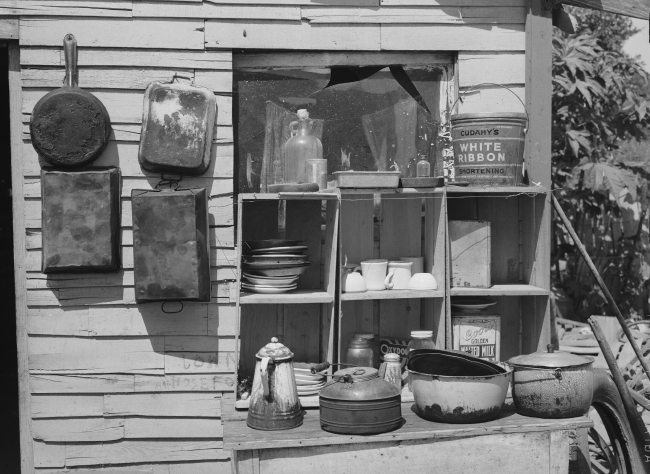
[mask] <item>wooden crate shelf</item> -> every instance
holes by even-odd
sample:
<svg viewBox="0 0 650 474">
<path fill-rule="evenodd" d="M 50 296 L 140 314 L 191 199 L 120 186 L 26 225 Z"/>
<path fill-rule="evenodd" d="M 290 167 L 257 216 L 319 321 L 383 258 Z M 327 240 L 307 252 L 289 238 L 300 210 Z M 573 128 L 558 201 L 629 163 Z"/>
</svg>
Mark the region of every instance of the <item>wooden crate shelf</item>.
<svg viewBox="0 0 650 474">
<path fill-rule="evenodd" d="M 445 294 L 445 290 L 415 290 L 407 289 L 405 290 L 395 290 L 373 291 L 368 291 L 364 293 L 344 293 L 340 296 L 342 301 L 379 300 L 390 299 L 426 298 L 444 298 Z"/>
<path fill-rule="evenodd" d="M 470 193 L 483 194 L 544 194 L 549 190 L 543 186 L 507 186 L 503 187 L 483 186 L 455 186 L 451 185 L 446 187 L 446 192 L 449 194 Z"/>
<path fill-rule="evenodd" d="M 281 294 L 259 294 L 240 291 L 240 305 L 251 304 L 308 304 L 333 303 L 335 297 L 326 291 L 310 290 L 295 290 Z"/>
<path fill-rule="evenodd" d="M 531 285 L 523 284 L 496 284 L 489 288 L 455 287 L 451 287 L 450 292 L 450 296 L 544 296 L 550 294 L 549 290 Z"/>
<path fill-rule="evenodd" d="M 444 193 L 444 187 L 439 187 L 435 188 L 339 188 L 341 195 L 356 194 L 403 194 L 414 195 L 419 194 L 419 195 L 442 194 Z"/>
</svg>

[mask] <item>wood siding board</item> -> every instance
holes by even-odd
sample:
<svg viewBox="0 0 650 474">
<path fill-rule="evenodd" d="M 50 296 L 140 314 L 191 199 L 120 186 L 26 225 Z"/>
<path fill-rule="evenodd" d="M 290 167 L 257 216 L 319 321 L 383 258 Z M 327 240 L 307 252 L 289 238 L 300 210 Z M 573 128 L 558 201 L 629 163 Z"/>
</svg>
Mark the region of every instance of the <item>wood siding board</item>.
<svg viewBox="0 0 650 474">
<path fill-rule="evenodd" d="M 235 342 L 234 338 L 230 338 L 209 336 L 189 336 L 183 335 L 181 336 L 169 336 L 165 337 L 165 352 L 231 352 L 235 350 Z"/>
<path fill-rule="evenodd" d="M 234 352 L 168 352 L 164 354 L 165 374 L 192 374 L 233 373 L 236 367 L 236 363 L 234 359 Z"/>
<path fill-rule="evenodd" d="M 20 46 L 61 46 L 63 37 L 71 31 L 75 31 L 79 47 L 114 47 L 188 49 L 200 50 L 204 49 L 203 21 L 191 20 L 164 20 L 100 19 L 76 18 L 54 18 L 20 19 Z"/>
<path fill-rule="evenodd" d="M 221 438 L 223 435 L 223 428 L 219 420 L 209 419 L 187 418 L 127 418 L 124 422 L 124 438 L 129 439 L 213 439 Z"/>
<path fill-rule="evenodd" d="M 65 465 L 69 467 L 82 466 L 121 464 L 178 461 L 193 461 L 223 459 L 228 457 L 225 451 L 222 450 L 222 441 L 148 440 L 127 440 L 118 443 L 78 444 L 65 444 Z"/>
<path fill-rule="evenodd" d="M 144 91 L 128 90 L 124 89 L 108 90 L 101 90 L 85 89 L 97 97 L 105 106 L 108 112 L 112 122 L 127 123 L 137 124 L 142 122 Z M 221 95 L 216 95 L 218 111 L 216 121 L 217 125 L 232 125 L 232 97 Z M 30 114 L 37 102 L 45 95 L 49 92 L 49 89 L 30 89 L 24 89 L 23 96 L 23 114 Z"/>
<path fill-rule="evenodd" d="M 281 21 L 275 22 L 263 21 L 207 20 L 205 23 L 205 32 L 206 48 L 247 48 L 270 49 L 289 49 L 294 48 L 296 44 L 300 44 L 301 49 L 310 50 L 314 49 L 323 50 L 349 50 L 376 51 L 380 49 L 380 25 L 365 25 L 325 26 L 311 25 L 306 22 L 297 22 Z"/>
<path fill-rule="evenodd" d="M 299 5 L 293 6 L 267 5 L 251 5 L 244 7 L 235 4 L 225 5 L 219 5 L 214 3 L 206 2 L 189 5 L 171 3 L 163 4 L 159 2 L 145 1 L 139 1 L 133 5 L 133 17 L 158 18 L 186 18 L 209 19 L 235 19 L 264 20 L 268 19 L 279 20 L 288 20 L 301 21 L 301 9 Z"/>
<path fill-rule="evenodd" d="M 518 24 L 483 25 L 479 24 L 465 25 L 438 25 L 434 27 L 426 25 L 411 25 L 381 24 L 381 50 L 426 50 L 449 51 L 523 51 L 525 47 L 524 25 Z M 412 40 L 417 37 L 417 41 Z"/>
<path fill-rule="evenodd" d="M 234 391 L 235 383 L 235 379 L 234 374 L 187 374 L 183 375 L 167 375 L 161 376 L 135 375 L 135 392 L 213 392 L 217 391 L 230 392 Z"/>
<path fill-rule="evenodd" d="M 169 464 L 158 464 L 154 465 L 142 465 L 122 467 L 115 467 L 105 468 L 101 467 L 84 469 L 86 468 L 72 470 L 66 469 L 38 469 L 34 474 L 169 474 Z"/>
<path fill-rule="evenodd" d="M 156 373 L 164 371 L 164 356 L 163 352 L 164 342 L 162 337 L 136 338 L 126 340 L 112 339 L 78 338 L 33 337 L 28 340 L 29 356 L 29 368 L 31 373 Z"/>
<path fill-rule="evenodd" d="M 82 395 L 32 395 L 32 419 L 47 418 L 93 417 L 100 417 L 104 415 L 104 395 L 91 395 L 86 394 Z"/>
<path fill-rule="evenodd" d="M 580 7 L 593 9 L 632 17 L 647 20 L 650 14 L 650 5 L 642 0 L 570 0 L 563 3 Z"/>
<path fill-rule="evenodd" d="M 249 5 L 247 4 L 270 5 L 308 5 L 312 4 L 316 5 L 326 5 L 334 7 L 339 6 L 359 6 L 363 7 L 368 6 L 380 7 L 381 0 L 236 0 L 238 4 Z M 211 3 L 218 4 L 232 4 L 234 0 L 205 0 Z"/>
<path fill-rule="evenodd" d="M 123 439 L 125 434 L 125 424 L 124 419 L 114 418 L 102 418 L 83 418 L 36 420 L 32 420 L 32 428 L 34 439 L 47 442 L 87 442 L 114 441 Z"/>
<path fill-rule="evenodd" d="M 63 17 L 68 16 L 97 17 L 132 17 L 132 1 L 123 1 L 119 0 L 107 1 L 103 1 L 43 0 L 4 0 L 0 6 L 0 15 L 27 17 L 28 16 L 59 16 Z"/>
<path fill-rule="evenodd" d="M 86 89 L 122 89 L 145 90 L 150 83 L 155 81 L 162 82 L 169 82 L 176 74 L 184 76 L 194 80 L 194 71 L 187 69 L 177 69 L 173 70 L 163 69 L 127 69 L 105 68 L 95 68 L 91 69 L 80 69 L 79 74 L 79 81 Z M 22 84 L 24 88 L 38 88 L 61 87 L 66 73 L 63 69 L 42 69 L 24 68 L 22 72 Z M 231 93 L 231 87 L 224 87 L 218 82 L 219 88 L 215 89 L 215 92 Z M 215 78 L 220 75 L 229 76 L 229 72 L 224 71 L 215 73 Z"/>
<path fill-rule="evenodd" d="M 525 6 L 525 0 L 381 0 L 382 7 L 385 6 L 484 6 L 521 7 Z"/>
<path fill-rule="evenodd" d="M 461 88 L 473 87 L 485 83 L 493 83 L 507 85 L 520 85 L 525 83 L 525 54 L 509 52 L 498 53 L 488 52 L 461 52 L 458 56 L 458 74 L 459 84 Z"/>
<path fill-rule="evenodd" d="M 221 414 L 221 397 L 219 393 L 144 393 L 122 394 L 104 394 L 102 407 L 104 416 L 173 417 L 190 417 L 219 418 Z"/>
<path fill-rule="evenodd" d="M 153 49 L 147 50 L 107 48 L 98 49 L 78 47 L 78 67 L 82 68 L 87 66 L 104 67 L 112 66 L 117 67 L 144 67 L 194 69 L 232 70 L 232 53 L 228 51 L 187 51 Z M 65 63 L 62 48 L 58 44 L 57 47 L 21 47 L 20 60 L 22 66 L 47 66 L 64 67 Z"/>
<path fill-rule="evenodd" d="M 300 67 L 311 68 L 324 68 L 332 66 L 370 66 L 375 65 L 398 64 L 409 66 L 434 65 L 438 64 L 447 65 L 454 63 L 452 53 L 427 52 L 425 53 L 411 52 L 407 55 L 394 52 L 365 52 L 361 55 L 352 53 L 338 52 L 332 52 L 325 55 L 318 52 L 270 52 L 261 54 L 251 53 L 237 55 L 233 56 L 233 67 L 238 68 Z"/>
<path fill-rule="evenodd" d="M 460 10 L 454 7 L 420 8 L 399 8 L 383 7 L 379 9 L 375 8 L 341 7 L 337 8 L 314 6 L 302 6 L 302 18 L 313 24 L 322 23 L 334 24 L 339 23 L 369 23 L 373 24 L 386 23 L 427 23 L 431 24 L 444 23 L 463 23 Z"/>
<path fill-rule="evenodd" d="M 185 463 L 177 463 L 169 464 L 169 474 L 232 474 L 230 460 L 220 460 L 222 461 L 206 462 L 201 462 L 189 464 Z"/>
<path fill-rule="evenodd" d="M 19 37 L 19 19 L 14 19 L 5 18 L 0 20 L 0 39 L 5 40 L 17 40 Z"/>
<path fill-rule="evenodd" d="M 93 393 L 114 393 L 133 392 L 135 389 L 134 380 L 134 375 L 130 374 L 82 375 L 43 375 L 31 374 L 29 377 L 29 387 L 32 394 Z"/>
<path fill-rule="evenodd" d="M 93 162 L 93 166 L 116 166 L 120 167 L 123 179 L 146 177 L 150 187 L 159 181 L 160 175 L 141 169 L 138 159 L 139 137 L 139 131 L 137 140 L 127 142 L 121 141 L 110 141 L 101 156 Z M 233 176 L 233 145 L 217 146 L 213 145 L 211 151 L 211 163 L 202 178 L 206 179 L 210 177 L 217 178 L 229 178 Z M 23 174 L 27 177 L 40 177 L 41 166 L 46 164 L 38 155 L 29 141 L 24 141 L 24 163 Z M 230 128 L 228 133 L 232 133 Z"/>
<path fill-rule="evenodd" d="M 30 464 L 33 464 L 34 468 L 47 467 L 58 467 L 60 468 L 66 466 L 65 453 L 65 444 L 49 444 L 37 441 L 33 441 L 33 459 L 30 455 Z M 30 472 L 34 472 L 33 468 Z"/>
<path fill-rule="evenodd" d="M 482 86 L 479 88 L 460 90 L 463 100 L 458 102 L 458 113 L 474 113 L 497 112 L 514 112 L 521 113 L 526 112 L 522 103 L 525 99 L 525 86 L 518 84 L 509 86 L 510 91 L 494 86 Z M 523 101 L 520 102 L 517 97 Z"/>
<path fill-rule="evenodd" d="M 20 177 L 23 173 L 23 143 L 19 124 L 21 112 L 22 92 L 20 80 L 19 48 L 15 41 L 8 44 L 9 117 L 11 157 L 12 202 L 13 242 L 14 259 L 13 265 L 15 289 L 17 365 L 18 385 L 19 428 L 21 472 L 32 472 L 37 462 L 30 429 L 31 409 L 28 368 L 29 364 L 28 359 L 27 304 L 25 274 L 25 235 L 23 231 L 26 220 L 24 212 L 23 181 Z M 39 446 L 39 459 L 46 455 L 43 446 Z M 6 25 L 5 21 L 0 21 L 0 34 Z"/>
<path fill-rule="evenodd" d="M 88 320 L 89 314 L 88 307 L 84 307 L 64 308 L 57 307 L 53 308 L 27 308 L 27 333 L 31 335 L 51 335 L 86 336 L 89 334 L 88 327 Z"/>
<path fill-rule="evenodd" d="M 208 307 L 208 335 L 213 336 L 233 336 L 236 334 L 237 316 L 235 305 L 220 305 L 210 304 Z"/>
<path fill-rule="evenodd" d="M 126 307 L 88 307 L 88 333 L 93 336 L 145 336 L 202 335 L 207 334 L 207 303 L 184 304 L 181 312 L 170 314 L 162 313 L 160 303 L 149 304 Z"/>
</svg>

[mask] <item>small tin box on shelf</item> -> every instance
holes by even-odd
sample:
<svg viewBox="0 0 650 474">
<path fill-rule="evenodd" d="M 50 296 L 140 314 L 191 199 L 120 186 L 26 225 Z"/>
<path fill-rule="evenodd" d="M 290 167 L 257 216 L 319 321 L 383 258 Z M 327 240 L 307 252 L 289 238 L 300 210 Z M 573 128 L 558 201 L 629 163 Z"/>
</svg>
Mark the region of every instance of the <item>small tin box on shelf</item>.
<svg viewBox="0 0 650 474">
<path fill-rule="evenodd" d="M 333 362 L 334 342 L 336 274 L 340 196 L 334 189 L 333 192 L 311 193 L 262 193 L 240 194 L 238 199 L 237 266 L 239 277 L 236 290 L 236 301 L 239 320 L 237 337 L 239 341 L 237 354 L 238 368 L 238 408 L 247 408 L 256 360 L 255 354 L 274 337 L 294 352 L 294 362 L 298 367 L 302 363 L 314 364 L 325 361 Z M 318 402 L 318 396 L 301 397 L 302 405 L 309 405 L 308 397 L 314 398 L 314 407 Z"/>
</svg>

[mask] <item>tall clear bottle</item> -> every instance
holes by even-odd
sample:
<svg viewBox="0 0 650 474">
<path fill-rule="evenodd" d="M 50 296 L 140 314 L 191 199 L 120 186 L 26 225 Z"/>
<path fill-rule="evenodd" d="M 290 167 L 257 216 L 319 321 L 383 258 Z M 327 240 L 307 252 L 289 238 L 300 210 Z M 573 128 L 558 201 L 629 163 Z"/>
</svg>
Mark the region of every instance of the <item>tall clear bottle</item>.
<svg viewBox="0 0 650 474">
<path fill-rule="evenodd" d="M 305 167 L 307 160 L 314 159 L 323 159 L 322 143 L 317 137 L 312 134 L 313 121 L 309 117 L 309 112 L 305 109 L 301 109 L 297 111 L 298 119 L 290 124 L 291 136 L 284 145 L 285 165 L 285 182 L 306 182 Z"/>
</svg>

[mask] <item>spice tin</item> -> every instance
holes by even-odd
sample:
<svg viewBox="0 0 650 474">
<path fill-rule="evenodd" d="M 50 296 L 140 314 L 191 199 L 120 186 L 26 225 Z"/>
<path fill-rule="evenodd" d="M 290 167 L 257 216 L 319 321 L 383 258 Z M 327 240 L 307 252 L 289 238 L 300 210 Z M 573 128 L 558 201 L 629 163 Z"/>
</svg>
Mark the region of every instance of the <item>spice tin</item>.
<svg viewBox="0 0 650 474">
<path fill-rule="evenodd" d="M 132 190 L 135 292 L 137 302 L 186 300 L 193 301 L 210 301 L 210 283 L 207 193 L 205 187 L 173 191 Z"/>
<path fill-rule="evenodd" d="M 47 169 L 41 170 L 42 220 L 42 272 L 47 273 L 112 272 L 120 270 L 119 242 L 120 238 L 120 172 L 118 168 L 89 168 L 81 171 L 58 171 Z"/>
</svg>

